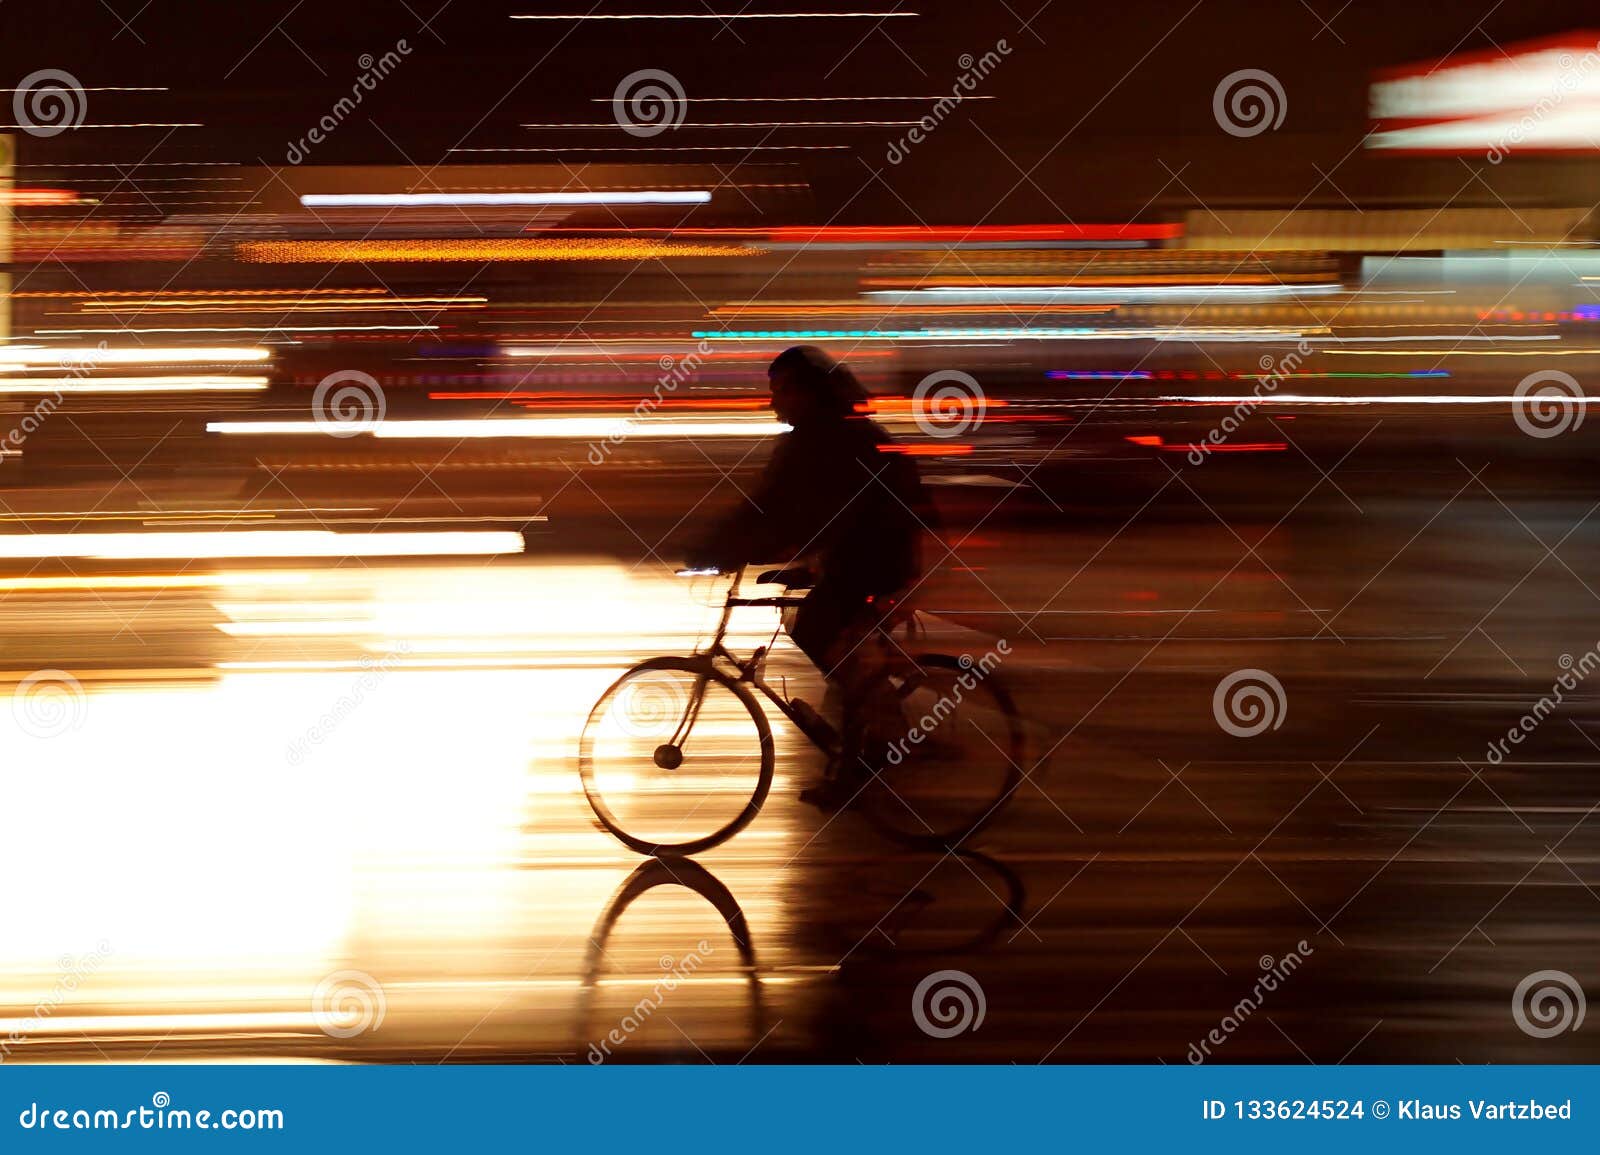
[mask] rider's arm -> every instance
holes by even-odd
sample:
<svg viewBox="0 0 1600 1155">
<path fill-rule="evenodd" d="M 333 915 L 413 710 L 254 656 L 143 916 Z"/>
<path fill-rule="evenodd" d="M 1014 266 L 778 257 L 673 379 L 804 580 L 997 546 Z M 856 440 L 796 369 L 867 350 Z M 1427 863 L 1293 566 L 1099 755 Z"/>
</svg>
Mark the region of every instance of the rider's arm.
<svg viewBox="0 0 1600 1155">
<path fill-rule="evenodd" d="M 753 489 L 743 494 L 737 507 L 686 553 L 691 564 L 729 569 L 750 561 L 771 560 L 786 557 L 795 544 L 795 498 L 807 483 L 792 432 L 779 437 L 771 457 Z"/>
</svg>

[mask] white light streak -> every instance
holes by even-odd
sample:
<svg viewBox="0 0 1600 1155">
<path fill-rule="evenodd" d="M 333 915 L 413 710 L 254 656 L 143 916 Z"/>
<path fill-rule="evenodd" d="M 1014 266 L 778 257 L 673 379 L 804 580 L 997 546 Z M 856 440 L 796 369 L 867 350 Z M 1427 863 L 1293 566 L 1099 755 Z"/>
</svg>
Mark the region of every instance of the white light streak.
<svg viewBox="0 0 1600 1155">
<path fill-rule="evenodd" d="M 470 192 L 404 193 L 303 194 L 299 199 L 305 207 L 538 206 L 632 205 L 643 204 L 701 204 L 711 201 L 711 192 L 704 190 L 639 190 L 633 191 L 475 193 Z"/>
</svg>

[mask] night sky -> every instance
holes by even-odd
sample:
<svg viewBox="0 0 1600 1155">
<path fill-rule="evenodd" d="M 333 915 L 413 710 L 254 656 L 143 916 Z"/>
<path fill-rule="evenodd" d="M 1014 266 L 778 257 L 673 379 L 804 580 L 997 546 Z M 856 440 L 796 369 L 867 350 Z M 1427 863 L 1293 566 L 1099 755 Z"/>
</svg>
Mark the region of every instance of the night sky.
<svg viewBox="0 0 1600 1155">
<path fill-rule="evenodd" d="M 1593 21 L 1591 5 L 1553 0 L 1412 5 L 1311 0 L 1096 4 L 1026 0 L 975 4 L 926 0 L 897 6 L 922 15 L 896 19 L 572 23 L 509 20 L 510 13 L 738 10 L 740 3 L 494 3 L 387 0 L 207 4 L 120 0 L 0 3 L 0 36 L 8 88 L 37 68 L 64 68 L 85 85 L 168 85 L 170 93 L 90 93 L 87 121 L 205 121 L 205 128 L 78 130 L 49 140 L 21 138 L 22 162 L 219 160 L 274 164 L 357 81 L 362 54 L 380 56 L 404 38 L 411 53 L 308 160 L 311 164 L 555 163 L 555 154 L 452 155 L 451 147 L 574 146 L 566 161 L 697 160 L 794 163 L 816 189 L 819 218 L 846 223 L 952 223 L 1157 218 L 1194 206 L 1306 205 L 1340 207 L 1456 198 L 1458 204 L 1593 202 L 1600 166 L 1590 161 L 1525 161 L 1501 166 L 1367 157 L 1356 146 L 1366 128 L 1366 82 L 1371 69 L 1580 29 Z M 886 164 L 885 149 L 903 128 L 678 129 L 644 142 L 615 129 L 534 131 L 525 122 L 610 122 L 610 96 L 621 77 L 645 67 L 669 71 L 691 96 L 934 95 L 952 89 L 965 52 L 979 57 L 1003 38 L 1012 50 L 975 91 L 996 100 L 963 103 L 900 166 Z M 1289 109 L 1280 130 L 1239 140 L 1220 132 L 1210 110 L 1216 81 L 1240 67 L 1270 70 L 1285 85 Z M 924 108 L 913 104 L 691 104 L 693 119 L 908 119 Z M 662 154 L 584 153 L 577 145 L 849 144 L 837 152 Z M 886 4 L 751 4 L 747 11 L 895 8 Z M 23 180 L 61 180 L 63 173 L 23 169 Z"/>
</svg>

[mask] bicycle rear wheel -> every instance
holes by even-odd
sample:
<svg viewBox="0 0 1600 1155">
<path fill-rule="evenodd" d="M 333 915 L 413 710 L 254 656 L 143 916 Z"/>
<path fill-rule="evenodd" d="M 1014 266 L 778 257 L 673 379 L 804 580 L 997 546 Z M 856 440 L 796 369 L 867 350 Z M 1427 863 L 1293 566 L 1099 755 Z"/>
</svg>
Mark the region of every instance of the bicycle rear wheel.
<svg viewBox="0 0 1600 1155">
<path fill-rule="evenodd" d="M 773 742 L 766 716 L 746 689 L 699 659 L 666 657 L 649 660 L 624 673 L 594 705 L 579 742 L 579 770 L 584 791 L 600 824 L 627 846 L 643 854 L 658 856 L 691 855 L 719 844 L 746 826 L 757 814 L 770 788 L 774 762 Z"/>
<path fill-rule="evenodd" d="M 873 826 L 895 841 L 921 848 L 938 849 L 957 847 L 991 822 L 1021 783 L 1025 744 L 1024 730 L 1010 695 L 992 673 L 949 655 L 929 654 L 887 669 L 868 680 L 860 695 L 861 729 L 858 755 L 872 774 L 857 800 L 857 807 Z"/>
</svg>

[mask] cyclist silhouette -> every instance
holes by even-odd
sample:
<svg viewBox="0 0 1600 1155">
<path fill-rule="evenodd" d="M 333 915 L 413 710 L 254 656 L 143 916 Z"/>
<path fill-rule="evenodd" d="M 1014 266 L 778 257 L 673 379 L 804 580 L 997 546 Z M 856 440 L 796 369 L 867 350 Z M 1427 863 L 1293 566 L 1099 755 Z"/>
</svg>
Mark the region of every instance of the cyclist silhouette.
<svg viewBox="0 0 1600 1155">
<path fill-rule="evenodd" d="M 896 606 L 899 596 L 921 576 L 921 537 L 934 518 L 913 459 L 894 451 L 890 434 L 857 411 L 868 395 L 849 369 L 815 346 L 794 346 L 775 357 L 768 370 L 773 412 L 791 429 L 780 436 L 757 486 L 690 556 L 692 565 L 730 569 L 757 560 L 794 557 L 815 575 L 815 583 L 796 612 L 789 636 L 830 682 L 824 706 L 842 710 L 848 734 L 852 689 L 860 680 L 859 641 Z M 802 799 L 831 810 L 854 792 L 855 768 L 836 758 L 821 785 L 801 793 Z"/>
</svg>

